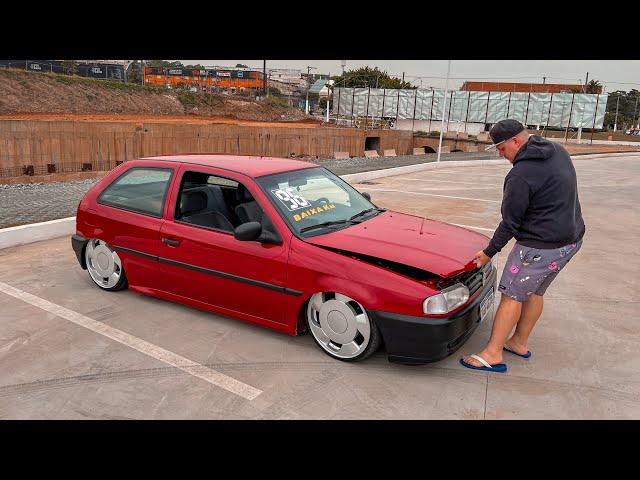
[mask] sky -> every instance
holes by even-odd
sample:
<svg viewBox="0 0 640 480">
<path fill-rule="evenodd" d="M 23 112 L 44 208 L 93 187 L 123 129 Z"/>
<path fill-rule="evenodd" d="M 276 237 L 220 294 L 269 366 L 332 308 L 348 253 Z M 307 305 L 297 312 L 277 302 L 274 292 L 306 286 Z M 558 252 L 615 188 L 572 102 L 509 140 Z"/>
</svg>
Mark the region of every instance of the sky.
<svg viewBox="0 0 640 480">
<path fill-rule="evenodd" d="M 640 90 L 640 60 L 557 60 L 451 60 L 448 85 L 448 89 L 458 90 L 465 81 L 493 81 L 527 83 L 543 83 L 543 76 L 545 83 L 568 83 L 573 84 L 584 83 L 586 79 L 599 81 L 604 86 L 604 93 L 609 93 L 619 90 L 628 92 L 633 89 Z M 314 67 L 310 72 L 337 75 L 342 73 L 342 62 L 346 62 L 345 71 L 357 69 L 363 67 L 378 68 L 393 77 L 403 78 L 415 86 L 424 88 L 445 89 L 449 61 L 443 60 L 266 60 L 267 68 L 297 69 L 307 73 L 307 67 Z M 265 60 L 178 60 L 184 64 L 200 64 L 204 66 L 222 66 L 233 67 L 238 63 L 262 70 Z"/>
</svg>

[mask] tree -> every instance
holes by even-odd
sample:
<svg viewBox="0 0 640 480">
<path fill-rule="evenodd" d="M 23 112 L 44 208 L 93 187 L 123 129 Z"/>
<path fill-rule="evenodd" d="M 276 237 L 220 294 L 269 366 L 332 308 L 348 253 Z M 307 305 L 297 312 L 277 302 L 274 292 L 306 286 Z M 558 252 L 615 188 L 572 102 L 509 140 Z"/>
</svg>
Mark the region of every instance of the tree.
<svg viewBox="0 0 640 480">
<path fill-rule="evenodd" d="M 594 80 L 589 81 L 586 87 L 586 93 L 591 94 L 597 94 L 602 93 L 602 85 L 599 81 L 594 79 Z"/>
<path fill-rule="evenodd" d="M 234 67 L 239 68 L 250 68 L 246 65 L 240 64 L 239 63 Z"/>
<path fill-rule="evenodd" d="M 63 60 L 62 64 L 63 72 L 67 75 L 75 75 L 77 72 L 77 64 L 75 60 Z"/>
<path fill-rule="evenodd" d="M 386 71 L 382 71 L 377 68 L 364 67 L 359 69 L 346 71 L 343 75 L 334 77 L 335 82 L 334 86 L 338 87 L 357 88 L 365 88 L 369 87 L 373 88 L 394 89 L 417 89 L 409 82 L 404 82 L 398 78 L 389 76 Z"/>
<path fill-rule="evenodd" d="M 141 82 L 140 73 L 139 69 L 135 68 L 132 68 L 131 71 L 128 76 L 127 81 L 129 83 L 133 83 L 138 84 Z"/>
</svg>

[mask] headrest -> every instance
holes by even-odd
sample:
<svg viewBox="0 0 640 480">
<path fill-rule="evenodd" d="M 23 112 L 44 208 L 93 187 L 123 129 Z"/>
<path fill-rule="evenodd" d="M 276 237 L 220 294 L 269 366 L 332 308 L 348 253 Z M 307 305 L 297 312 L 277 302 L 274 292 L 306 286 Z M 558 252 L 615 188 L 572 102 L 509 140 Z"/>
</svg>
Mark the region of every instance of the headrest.
<svg viewBox="0 0 640 480">
<path fill-rule="evenodd" d="M 241 203 L 249 202 L 250 201 L 254 200 L 251 194 L 247 188 L 242 184 L 239 183 L 236 192 L 236 199 Z"/>
<path fill-rule="evenodd" d="M 206 208 L 208 199 L 206 193 L 202 191 L 194 191 L 190 192 L 186 191 L 188 192 L 183 192 L 181 199 L 181 210 L 183 215 L 188 215 L 193 213 L 198 212 Z"/>
</svg>

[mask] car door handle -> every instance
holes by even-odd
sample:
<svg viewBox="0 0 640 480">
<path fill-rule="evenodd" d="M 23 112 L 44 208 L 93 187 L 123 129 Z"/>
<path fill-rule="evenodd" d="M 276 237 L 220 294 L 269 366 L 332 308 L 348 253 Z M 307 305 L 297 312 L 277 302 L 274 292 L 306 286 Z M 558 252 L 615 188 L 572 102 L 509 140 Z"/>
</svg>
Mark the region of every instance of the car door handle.
<svg viewBox="0 0 640 480">
<path fill-rule="evenodd" d="M 180 244 L 180 242 L 176 240 L 172 240 L 167 238 L 162 238 L 162 242 L 168 245 L 173 246 L 179 246 Z"/>
</svg>

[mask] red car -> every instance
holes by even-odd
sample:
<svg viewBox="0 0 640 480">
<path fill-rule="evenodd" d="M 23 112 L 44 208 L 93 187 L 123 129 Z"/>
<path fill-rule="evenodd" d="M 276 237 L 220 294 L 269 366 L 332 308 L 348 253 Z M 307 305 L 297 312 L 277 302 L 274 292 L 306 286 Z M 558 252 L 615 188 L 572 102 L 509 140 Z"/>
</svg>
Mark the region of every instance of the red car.
<svg viewBox="0 0 640 480">
<path fill-rule="evenodd" d="M 487 236 L 442 222 L 378 208 L 366 193 L 361 193 L 326 168 L 311 163 L 287 159 L 249 156 L 188 154 L 137 159 L 122 163 L 90 189 L 79 203 L 72 245 L 79 262 L 99 288 L 111 291 L 127 288 L 140 293 L 171 300 L 294 335 L 309 331 L 324 353 L 342 361 L 362 361 L 383 345 L 390 362 L 422 364 L 445 358 L 462 346 L 485 316 L 492 315 L 497 269 L 489 263 L 479 271 L 472 260 L 476 252 L 487 245 Z"/>
</svg>

